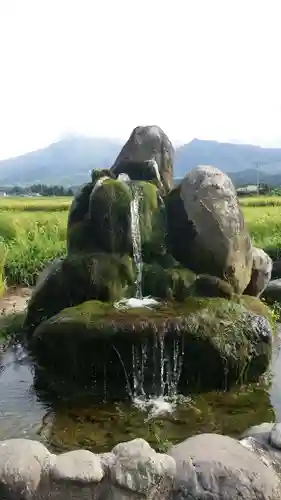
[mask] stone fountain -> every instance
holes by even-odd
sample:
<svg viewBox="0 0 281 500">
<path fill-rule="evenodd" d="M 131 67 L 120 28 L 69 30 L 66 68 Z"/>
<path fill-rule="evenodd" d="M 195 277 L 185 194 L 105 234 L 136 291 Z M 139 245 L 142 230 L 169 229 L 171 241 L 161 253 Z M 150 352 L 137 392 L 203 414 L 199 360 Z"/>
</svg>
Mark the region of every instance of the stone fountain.
<svg viewBox="0 0 281 500">
<path fill-rule="evenodd" d="M 67 256 L 54 262 L 42 274 L 29 303 L 25 325 L 30 348 L 36 363 L 50 378 L 68 382 L 72 386 L 87 385 L 99 398 L 144 397 L 148 395 L 164 396 L 196 389 L 216 388 L 223 389 L 257 379 L 267 369 L 271 355 L 272 325 L 270 312 L 258 297 L 270 279 L 271 263 L 269 257 L 253 247 L 231 180 L 216 168 L 209 166 L 199 166 L 191 170 L 177 186 L 173 187 L 173 146 L 163 131 L 157 126 L 136 127 L 112 167 L 107 170 L 93 170 L 91 181 L 83 186 L 72 202 L 67 225 Z"/>
</svg>

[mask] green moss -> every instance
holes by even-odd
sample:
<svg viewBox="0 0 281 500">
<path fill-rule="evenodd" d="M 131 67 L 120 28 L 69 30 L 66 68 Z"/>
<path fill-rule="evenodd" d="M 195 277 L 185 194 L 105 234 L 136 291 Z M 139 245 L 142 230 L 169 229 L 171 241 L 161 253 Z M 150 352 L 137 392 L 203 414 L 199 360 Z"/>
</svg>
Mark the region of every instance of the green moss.
<svg viewBox="0 0 281 500">
<path fill-rule="evenodd" d="M 27 328 L 32 328 L 40 323 L 42 320 L 50 317 L 67 307 L 79 304 L 90 299 L 97 299 L 103 301 L 112 301 L 119 300 L 125 296 L 130 296 L 134 287 L 135 275 L 133 267 L 132 260 L 129 256 L 111 255 L 103 253 L 95 253 L 97 254 L 75 255 L 66 257 L 36 288 L 28 305 L 26 324 Z"/>
<path fill-rule="evenodd" d="M 225 388 L 230 384 L 243 383 L 257 379 L 267 369 L 271 354 L 271 344 L 257 329 L 245 307 L 241 302 L 215 298 L 200 298 L 188 297 L 182 304 L 173 302 L 159 304 L 154 309 L 142 308 L 118 309 L 110 304 L 104 304 L 94 301 L 85 302 L 76 307 L 66 309 L 38 326 L 34 334 L 32 344 L 40 363 L 59 366 L 63 376 L 62 364 L 73 378 L 74 363 L 79 366 L 78 373 L 93 366 L 98 378 L 102 376 L 105 364 L 110 375 L 108 383 L 114 385 L 117 374 L 124 378 L 124 372 L 130 375 L 132 371 L 132 345 L 138 346 L 143 343 L 154 346 L 156 339 L 164 335 L 167 352 L 172 352 L 173 341 L 182 338 L 184 354 L 183 366 L 179 390 L 189 387 L 207 386 L 213 388 Z M 155 368 L 152 355 L 151 366 L 146 369 L 151 375 Z M 113 392 L 125 387 L 122 383 L 119 389 L 114 386 Z M 67 362 L 67 368 L 61 354 Z"/>
<path fill-rule="evenodd" d="M 154 297 L 171 300 L 183 301 L 185 297 L 187 297 L 191 285 L 196 277 L 193 272 L 187 269 L 179 268 L 165 269 L 156 263 L 144 265 L 143 274 L 143 293 L 145 297 L 151 295 Z"/>
<path fill-rule="evenodd" d="M 265 304 L 265 302 L 256 297 L 244 295 L 240 296 L 237 295 L 233 297 L 233 299 L 242 305 L 248 310 L 260 316 L 262 316 L 268 319 L 268 320 L 274 328 L 275 326 L 275 321 L 274 316 L 271 309 Z"/>
<path fill-rule="evenodd" d="M 81 253 L 83 254 L 88 253 L 92 253 L 100 251 L 97 244 L 96 237 L 95 233 L 89 220 L 83 220 L 76 223 L 69 227 L 67 234 L 67 248 L 68 254 L 72 254 Z"/>
<path fill-rule="evenodd" d="M 127 253 L 131 252 L 130 216 L 130 203 L 132 199 L 132 194 L 128 184 L 114 180 L 106 180 L 96 191 L 91 194 L 89 206 L 89 214 L 92 231 L 94 232 L 97 244 L 104 252 L 113 253 Z"/>
<path fill-rule="evenodd" d="M 95 185 L 97 181 L 103 177 L 108 177 L 114 179 L 115 179 L 115 177 L 113 173 L 110 169 L 93 169 L 91 173 L 91 176 L 93 185 Z"/>
<path fill-rule="evenodd" d="M 233 297 L 234 293 L 233 289 L 230 284 L 214 276 L 206 275 L 199 275 L 196 279 L 192 284 L 189 291 L 190 295 L 201 297 L 218 297 L 230 299 Z"/>
<path fill-rule="evenodd" d="M 4 313 L 0 315 L 0 344 L 4 343 L 23 331 L 23 327 L 25 316 L 25 312 L 17 312 L 13 313 L 5 314 Z"/>
<path fill-rule="evenodd" d="M 270 402 L 268 387 L 261 384 L 257 385 L 253 384 L 240 390 L 235 389 L 228 392 L 220 392 L 216 391 L 200 394 L 190 394 L 189 398 L 178 403 L 173 414 L 158 415 L 151 419 L 148 410 L 142 411 L 130 404 L 119 402 L 115 404 L 110 403 L 99 405 L 89 400 L 91 394 L 86 394 L 80 399 L 73 397 L 73 390 L 70 386 L 70 404 L 64 409 L 59 407 L 51 420 L 46 419 L 39 431 L 40 438 L 47 437 L 49 446 L 53 452 L 60 453 L 75 449 L 88 449 L 93 452 L 98 453 L 106 452 L 118 443 L 137 438 L 145 439 L 155 449 L 160 452 L 166 451 L 166 444 L 177 444 L 192 436 L 203 432 L 224 434 L 239 439 L 242 433 L 249 427 L 265 422 L 275 421 L 274 411 Z"/>
</svg>

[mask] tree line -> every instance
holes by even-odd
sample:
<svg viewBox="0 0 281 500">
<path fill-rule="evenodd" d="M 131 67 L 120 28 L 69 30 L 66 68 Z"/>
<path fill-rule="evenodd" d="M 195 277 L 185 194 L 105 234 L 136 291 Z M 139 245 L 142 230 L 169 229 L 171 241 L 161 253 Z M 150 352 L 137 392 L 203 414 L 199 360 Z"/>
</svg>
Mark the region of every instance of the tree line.
<svg viewBox="0 0 281 500">
<path fill-rule="evenodd" d="M 65 188 L 64 186 L 58 185 L 33 184 L 33 185 L 26 187 L 19 186 L 15 186 L 7 188 L 1 188 L 1 191 L 5 191 L 8 195 L 35 195 L 35 194 L 43 196 L 73 196 L 74 194 L 72 188 Z"/>
</svg>

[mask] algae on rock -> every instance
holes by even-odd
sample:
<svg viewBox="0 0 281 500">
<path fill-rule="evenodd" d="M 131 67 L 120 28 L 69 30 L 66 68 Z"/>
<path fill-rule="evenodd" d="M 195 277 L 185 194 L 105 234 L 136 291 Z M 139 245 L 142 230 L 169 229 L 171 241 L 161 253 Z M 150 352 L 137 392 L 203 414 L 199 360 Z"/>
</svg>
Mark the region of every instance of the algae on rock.
<svg viewBox="0 0 281 500">
<path fill-rule="evenodd" d="M 29 329 L 36 327 L 40 322 L 56 314 L 64 308 L 80 304 L 87 300 L 94 299 L 104 301 L 112 301 L 119 300 L 125 296 L 131 296 L 135 279 L 135 271 L 133 267 L 132 259 L 128 256 L 100 253 L 95 254 L 75 255 L 68 256 L 57 265 L 39 284 L 35 289 L 28 305 L 27 315 L 25 325 Z"/>
<path fill-rule="evenodd" d="M 33 349 L 42 365 L 46 365 L 52 370 L 57 367 L 61 376 L 79 378 L 86 369 L 87 376 L 100 380 L 103 373 L 107 373 L 106 383 L 109 393 L 120 392 L 124 395 L 129 386 L 133 387 L 132 379 L 134 372 L 132 349 L 139 349 L 140 363 L 144 363 L 143 372 L 144 384 L 151 388 L 153 376 L 161 358 L 172 361 L 176 344 L 182 356 L 181 370 L 178 374 L 178 386 L 181 391 L 206 388 L 226 388 L 234 384 L 257 380 L 267 367 L 271 356 L 271 326 L 267 319 L 251 311 L 251 305 L 247 308 L 247 302 L 240 298 L 236 301 L 214 298 L 205 299 L 189 297 L 182 303 L 173 303 L 160 304 L 152 310 L 143 308 L 120 310 L 109 304 L 93 301 L 89 301 L 72 308 L 66 309 L 39 325 L 32 339 Z M 116 377 L 123 381 L 120 389 L 116 388 Z M 164 372 L 169 367 L 164 364 Z"/>
</svg>

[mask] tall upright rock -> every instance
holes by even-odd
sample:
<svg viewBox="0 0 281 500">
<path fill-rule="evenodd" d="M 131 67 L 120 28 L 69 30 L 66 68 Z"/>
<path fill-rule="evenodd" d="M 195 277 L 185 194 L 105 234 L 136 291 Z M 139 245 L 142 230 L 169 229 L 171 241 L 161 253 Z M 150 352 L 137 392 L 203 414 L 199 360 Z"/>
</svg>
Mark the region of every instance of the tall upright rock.
<svg viewBox="0 0 281 500">
<path fill-rule="evenodd" d="M 184 265 L 196 273 L 209 274 L 223 279 L 231 284 L 235 292 L 242 293 L 250 282 L 253 262 L 252 249 L 250 237 L 244 222 L 243 214 L 240 208 L 233 183 L 228 176 L 212 166 L 198 166 L 190 171 L 183 180 L 165 199 L 168 224 L 168 244 L 174 257 Z"/>
<path fill-rule="evenodd" d="M 121 173 L 127 173 L 132 180 L 138 180 L 142 178 L 145 180 L 151 180 L 140 175 L 141 163 L 143 163 L 143 170 L 149 173 L 153 167 L 151 162 L 155 161 L 159 173 L 155 173 L 156 177 L 160 177 L 163 187 L 164 194 L 166 194 L 171 190 L 173 183 L 173 167 L 174 149 L 170 140 L 160 127 L 155 125 L 151 126 L 139 126 L 134 129 L 125 145 L 124 145 L 111 169 L 117 177 Z"/>
</svg>

